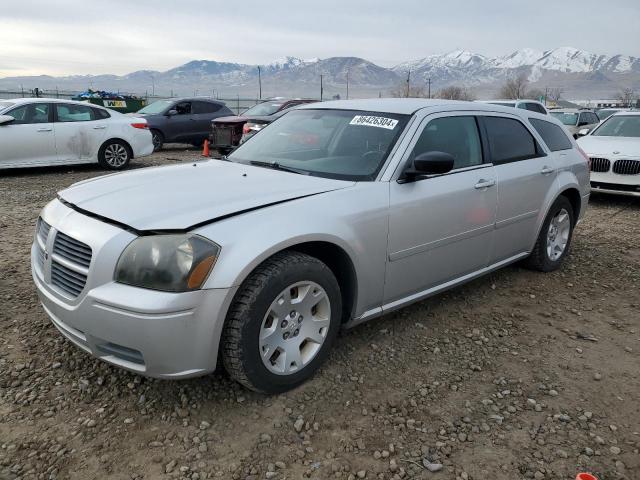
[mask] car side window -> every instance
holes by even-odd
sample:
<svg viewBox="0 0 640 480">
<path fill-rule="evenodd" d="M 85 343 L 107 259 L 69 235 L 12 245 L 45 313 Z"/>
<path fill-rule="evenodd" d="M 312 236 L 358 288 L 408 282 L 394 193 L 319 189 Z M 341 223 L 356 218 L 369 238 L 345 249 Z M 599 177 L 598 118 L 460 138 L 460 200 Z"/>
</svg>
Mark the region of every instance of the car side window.
<svg viewBox="0 0 640 480">
<path fill-rule="evenodd" d="M 57 119 L 58 122 L 78 122 L 95 120 L 94 109 L 88 106 L 71 104 L 55 104 Z"/>
<path fill-rule="evenodd" d="M 22 124 L 28 124 L 49 123 L 49 104 L 43 103 L 37 104 L 28 104 L 20 106 L 6 113 L 6 114 L 15 118 L 13 125 Z"/>
<path fill-rule="evenodd" d="M 100 120 L 110 118 L 111 115 L 106 110 L 97 108 L 93 108 L 94 117 L 96 120 Z"/>
<path fill-rule="evenodd" d="M 517 108 L 522 109 L 528 109 L 528 104 L 523 102 L 524 103 L 519 103 L 517 106 Z"/>
<path fill-rule="evenodd" d="M 594 113 L 590 113 L 591 120 L 590 123 L 599 123 L 599 120 L 596 114 Z"/>
<path fill-rule="evenodd" d="M 448 153 L 454 157 L 454 169 L 463 168 L 482 164 L 483 160 L 481 143 L 476 120 L 474 116 L 454 116 L 438 118 L 430 121 L 422 131 L 410 155 L 412 161 L 416 156 L 426 152 L 437 151 Z"/>
<path fill-rule="evenodd" d="M 572 148 L 572 144 L 563 128 L 550 122 L 538 119 L 530 118 L 529 121 L 544 141 L 551 151 L 567 150 Z"/>
<path fill-rule="evenodd" d="M 191 114 L 192 112 L 192 106 L 191 102 L 181 102 L 176 104 L 174 108 L 177 112 L 178 115 Z"/>
<path fill-rule="evenodd" d="M 534 158 L 540 156 L 538 146 L 533 136 L 520 121 L 514 119 L 502 117 L 488 117 L 483 117 L 483 121 L 486 129 L 492 162 L 498 164 Z"/>
<path fill-rule="evenodd" d="M 192 102 L 193 114 L 201 114 L 214 113 L 219 111 L 222 107 L 222 105 L 217 103 L 201 101 Z"/>
</svg>

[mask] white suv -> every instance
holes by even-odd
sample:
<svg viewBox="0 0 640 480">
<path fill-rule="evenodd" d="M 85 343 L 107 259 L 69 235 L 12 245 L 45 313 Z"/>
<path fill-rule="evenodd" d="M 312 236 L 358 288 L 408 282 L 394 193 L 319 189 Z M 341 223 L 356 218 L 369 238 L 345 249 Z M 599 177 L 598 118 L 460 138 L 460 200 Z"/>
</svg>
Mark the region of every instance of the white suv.
<svg viewBox="0 0 640 480">
<path fill-rule="evenodd" d="M 543 114 L 548 114 L 548 112 L 544 105 L 541 102 L 533 100 L 526 100 L 522 99 L 514 100 L 504 99 L 506 100 L 497 99 L 499 100 L 483 100 L 478 102 L 504 106 L 528 110 L 531 111 Z"/>
</svg>

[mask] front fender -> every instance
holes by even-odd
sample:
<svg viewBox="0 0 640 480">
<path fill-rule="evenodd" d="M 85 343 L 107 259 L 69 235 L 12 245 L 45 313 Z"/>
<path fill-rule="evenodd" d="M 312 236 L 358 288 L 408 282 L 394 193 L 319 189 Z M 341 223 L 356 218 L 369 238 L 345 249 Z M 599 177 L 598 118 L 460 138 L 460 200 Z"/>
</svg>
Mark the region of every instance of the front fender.
<svg viewBox="0 0 640 480">
<path fill-rule="evenodd" d="M 228 288 L 240 285 L 257 266 L 277 252 L 308 242 L 328 242 L 342 249 L 350 258 L 354 268 L 358 287 L 355 316 L 382 304 L 387 247 L 389 187 L 387 182 L 365 182 L 353 187 L 298 199 L 225 219 L 193 231 L 210 239 L 222 247 L 220 256 L 204 288 Z"/>
</svg>

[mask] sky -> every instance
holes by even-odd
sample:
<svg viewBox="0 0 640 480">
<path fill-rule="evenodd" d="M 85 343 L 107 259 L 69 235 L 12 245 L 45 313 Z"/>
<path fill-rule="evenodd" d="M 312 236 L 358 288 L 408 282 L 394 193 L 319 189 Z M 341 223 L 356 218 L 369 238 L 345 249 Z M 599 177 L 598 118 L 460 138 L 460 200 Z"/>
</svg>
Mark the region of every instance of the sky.
<svg viewBox="0 0 640 480">
<path fill-rule="evenodd" d="M 545 50 L 563 46 L 570 46 L 596 53 L 640 56 L 640 0 L 367 0 L 237 0 L 110 0 L 103 2 L 88 0 L 22 0 L 18 2 L 4 0 L 0 9 L 0 77 L 25 75 L 122 74 L 145 69 L 163 71 L 196 59 L 201 59 L 253 64 L 265 64 L 287 56 L 303 58 L 342 56 L 358 56 L 387 67 L 406 61 L 462 48 L 488 56 L 505 55 L 524 47 Z"/>
</svg>

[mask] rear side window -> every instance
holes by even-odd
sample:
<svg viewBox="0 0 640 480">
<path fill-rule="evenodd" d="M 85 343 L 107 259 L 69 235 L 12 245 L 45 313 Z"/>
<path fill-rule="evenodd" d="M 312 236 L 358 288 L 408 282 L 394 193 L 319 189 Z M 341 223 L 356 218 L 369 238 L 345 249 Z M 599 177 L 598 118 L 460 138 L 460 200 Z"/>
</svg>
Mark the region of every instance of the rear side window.
<svg viewBox="0 0 640 480">
<path fill-rule="evenodd" d="M 526 109 L 532 111 L 543 114 L 546 114 L 546 112 L 542 106 L 536 103 L 530 102 L 526 104 Z"/>
<path fill-rule="evenodd" d="M 105 110 L 96 108 L 93 108 L 93 110 L 94 116 L 96 120 L 100 120 L 110 118 L 110 114 Z"/>
<path fill-rule="evenodd" d="M 217 113 L 221 109 L 222 105 L 217 103 L 197 101 L 198 102 L 193 102 L 192 106 L 194 115 L 195 114 Z"/>
<path fill-rule="evenodd" d="M 529 120 L 534 128 L 542 138 L 551 151 L 567 150 L 572 148 L 572 145 L 564 130 L 559 126 L 547 121 L 531 118 Z"/>
<path fill-rule="evenodd" d="M 78 122 L 96 120 L 94 111 L 97 110 L 88 106 L 71 104 L 55 104 L 58 122 Z"/>
<path fill-rule="evenodd" d="M 463 168 L 483 164 L 481 144 L 476 121 L 473 116 L 456 116 L 439 118 L 430 121 L 422 132 L 411 154 L 411 159 L 422 153 L 437 151 L 448 153 L 454 157 L 454 169 Z"/>
<path fill-rule="evenodd" d="M 534 138 L 521 122 L 513 119 L 500 117 L 483 117 L 483 119 L 487 133 L 492 160 L 494 164 L 504 163 L 532 158 L 539 156 L 539 150 Z"/>
</svg>

